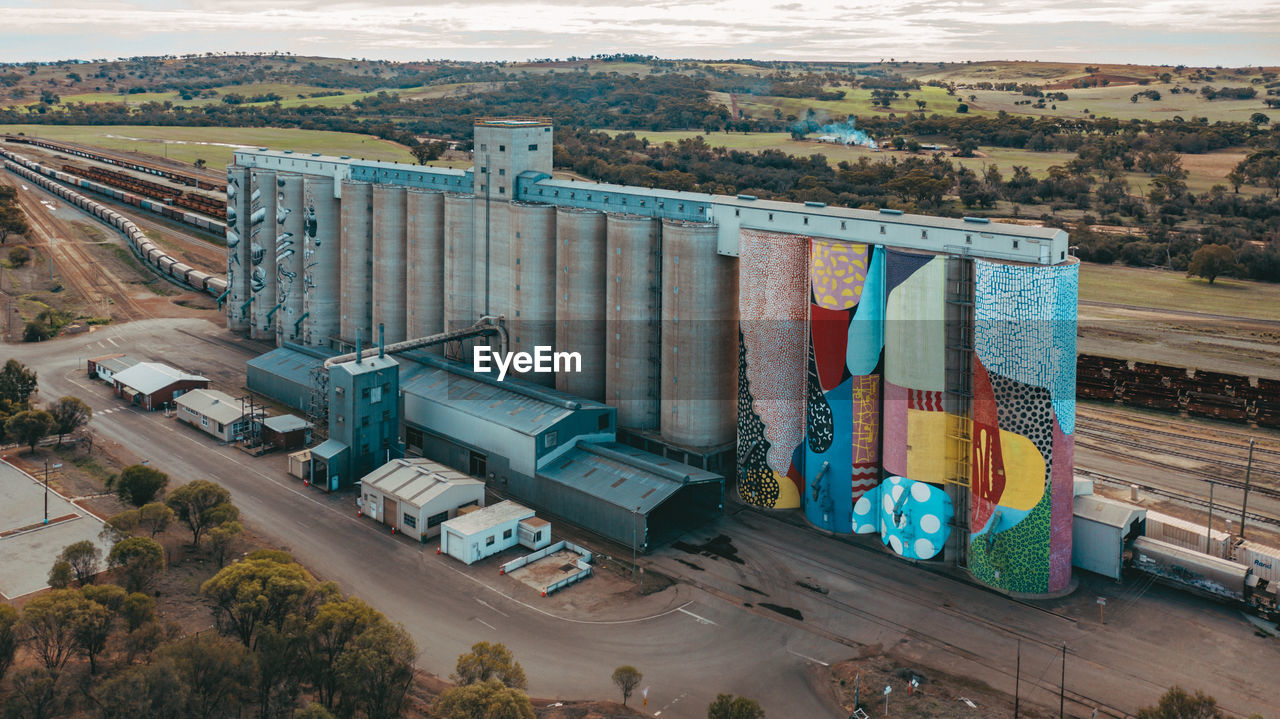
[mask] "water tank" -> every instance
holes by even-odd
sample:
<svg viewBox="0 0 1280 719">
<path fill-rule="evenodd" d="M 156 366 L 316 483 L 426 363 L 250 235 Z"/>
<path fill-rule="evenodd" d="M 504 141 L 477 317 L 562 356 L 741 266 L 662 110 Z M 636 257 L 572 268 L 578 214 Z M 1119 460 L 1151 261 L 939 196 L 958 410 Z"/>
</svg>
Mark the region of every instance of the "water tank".
<svg viewBox="0 0 1280 719">
<path fill-rule="evenodd" d="M 277 299 L 279 309 L 274 317 L 277 334 L 277 345 L 284 341 L 301 342 L 301 328 L 298 322 L 303 313 L 303 253 L 305 208 L 302 176 L 293 174 L 278 176 L 277 209 L 284 212 L 275 240 Z"/>
<path fill-rule="evenodd" d="M 248 169 L 233 165 L 228 168 L 227 181 L 228 185 L 225 240 L 227 244 L 227 274 L 228 288 L 224 306 L 229 330 L 239 332 L 248 330 L 250 322 L 243 306 L 249 297 L 248 288 L 249 267 L 247 230 L 249 187 L 250 183 Z"/>
<path fill-rule="evenodd" d="M 668 442 L 689 447 L 711 447 L 733 442 L 736 435 L 737 345 L 736 307 L 737 279 L 736 259 L 717 255 L 718 228 L 714 223 L 663 221 L 661 374 L 662 382 L 661 436 Z"/>
<path fill-rule="evenodd" d="M 534 354 L 537 347 L 555 348 L 556 230 L 556 208 L 551 204 L 522 202 L 511 202 L 510 207 L 512 237 L 510 251 L 511 312 L 508 316 L 511 351 Z M 523 375 L 524 379 L 548 386 L 555 386 L 554 372 L 530 372 Z"/>
<path fill-rule="evenodd" d="M 606 219 L 605 372 L 605 401 L 617 409 L 617 425 L 634 429 L 655 430 L 659 428 L 660 400 L 660 340 L 662 275 L 660 225 L 654 218 L 627 214 L 609 214 Z"/>
<path fill-rule="evenodd" d="M 353 344 L 359 339 L 367 346 L 371 342 L 372 304 L 372 184 L 361 182 L 343 181 L 341 204 L 341 248 L 342 266 L 340 335 L 345 342 Z"/>
<path fill-rule="evenodd" d="M 407 193 L 406 222 L 407 285 L 406 310 L 407 334 L 411 337 L 423 337 L 443 331 L 444 265 L 444 196 L 441 192 L 410 189 Z M 441 348 L 435 347 L 433 351 L 439 352 Z"/>
<path fill-rule="evenodd" d="M 330 339 L 340 332 L 341 255 L 340 250 L 340 202 L 334 197 L 335 181 L 328 177 L 308 176 L 303 181 L 304 206 L 302 267 L 303 302 L 302 341 L 306 346 L 331 347 Z"/>
<path fill-rule="evenodd" d="M 474 195 L 449 193 L 444 198 L 444 231 L 443 238 L 444 252 L 443 273 L 444 291 L 442 312 L 446 329 L 450 330 L 464 328 L 474 323 L 478 316 L 474 311 L 474 288 L 473 284 L 474 244 L 475 236 L 473 220 Z"/>
<path fill-rule="evenodd" d="M 556 298 L 555 329 L 555 346 L 558 351 L 578 353 L 581 357 L 580 371 L 556 373 L 556 389 L 601 402 L 605 395 L 605 371 L 606 227 L 605 215 L 598 211 L 560 206 L 556 215 L 555 286 Z"/>
<path fill-rule="evenodd" d="M 274 319 L 276 300 L 275 238 L 278 228 L 276 213 L 277 188 L 275 172 L 255 169 L 251 171 L 251 185 L 248 235 L 249 239 L 249 291 L 253 301 L 250 307 L 250 338 L 275 341 Z"/>
<path fill-rule="evenodd" d="M 401 342 L 406 338 L 406 188 L 384 185 L 374 185 L 373 192 L 372 258 L 373 262 L 372 321 L 373 340 L 378 340 L 377 327 L 383 325 L 385 343 Z"/>
</svg>

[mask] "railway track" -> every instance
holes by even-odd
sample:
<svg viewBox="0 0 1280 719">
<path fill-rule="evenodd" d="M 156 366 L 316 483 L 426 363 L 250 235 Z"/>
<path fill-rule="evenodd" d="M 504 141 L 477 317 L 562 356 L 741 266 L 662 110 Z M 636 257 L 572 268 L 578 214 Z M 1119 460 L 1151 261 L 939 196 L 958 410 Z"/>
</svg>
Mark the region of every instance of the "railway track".
<svg viewBox="0 0 1280 719">
<path fill-rule="evenodd" d="M 1238 441 L 1211 438 L 1191 432 L 1169 432 L 1158 427 L 1170 425 L 1171 418 L 1166 415 L 1149 418 L 1134 408 L 1123 408 L 1082 402 L 1077 404 L 1077 423 L 1105 422 L 1109 426 L 1119 423 L 1151 435 L 1175 437 L 1248 451 L 1248 440 L 1253 439 L 1259 443 L 1254 452 L 1280 457 L 1280 440 L 1273 431 L 1240 429 L 1238 425 L 1224 426 L 1217 424 L 1211 426 L 1196 424 L 1187 426 L 1206 432 L 1211 432 L 1217 437 L 1228 437 Z M 1213 420 L 1198 418 L 1198 422 L 1208 422 Z"/>
<path fill-rule="evenodd" d="M 1207 509 L 1210 505 L 1209 501 L 1196 496 L 1098 472 L 1077 468 L 1074 473 L 1078 476 L 1113 485 L 1127 488 L 1135 486 L 1142 492 Z M 1247 520 L 1280 527 L 1280 516 L 1252 511 L 1245 514 Z M 1240 515 L 1240 505 L 1216 499 L 1212 505 L 1216 511 L 1226 512 L 1228 516 L 1235 517 Z M 1251 487 L 1251 494 L 1256 490 Z"/>
<path fill-rule="evenodd" d="M 112 274 L 95 270 L 99 264 L 81 243 L 69 239 L 76 230 L 69 229 L 51 214 L 51 209 L 40 202 L 41 198 L 50 203 L 64 203 L 61 199 L 33 185 L 26 185 L 28 190 L 18 192 L 19 204 L 29 219 L 36 234 L 40 236 L 39 243 L 51 251 L 51 259 L 63 280 L 78 294 L 93 306 L 108 302 L 127 319 L 149 318 L 153 315 L 133 298 L 129 288 Z"/>
<path fill-rule="evenodd" d="M 1243 462 L 1237 462 L 1238 456 L 1214 452 L 1195 453 L 1177 447 L 1186 447 L 1168 440 L 1164 441 L 1164 446 L 1155 446 L 1151 443 L 1121 436 L 1117 433 L 1111 433 L 1078 427 L 1076 432 L 1077 442 L 1082 438 L 1101 441 L 1100 443 L 1086 442 L 1086 446 L 1110 453 L 1126 456 L 1131 454 L 1118 448 L 1122 447 L 1135 449 L 1212 464 L 1233 471 L 1243 477 L 1248 465 Z M 1254 479 L 1280 481 L 1280 464 L 1260 460 L 1255 456 L 1252 466 L 1252 475 Z M 1188 472 L 1217 476 L 1202 470 L 1187 469 Z M 1179 465 L 1167 465 L 1174 468 Z M 1115 445 L 1110 447 L 1106 443 Z M 1183 440 L 1194 439 L 1189 437 Z"/>
</svg>

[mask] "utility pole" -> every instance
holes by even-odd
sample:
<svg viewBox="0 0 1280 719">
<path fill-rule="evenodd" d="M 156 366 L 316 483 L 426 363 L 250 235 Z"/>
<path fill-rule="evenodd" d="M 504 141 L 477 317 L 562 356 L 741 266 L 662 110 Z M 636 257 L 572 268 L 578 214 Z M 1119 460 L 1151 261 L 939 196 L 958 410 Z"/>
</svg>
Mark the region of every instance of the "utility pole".
<svg viewBox="0 0 1280 719">
<path fill-rule="evenodd" d="M 43 523 L 47 525 L 49 520 L 48 515 L 48 502 L 49 480 L 49 472 L 48 459 L 46 459 L 44 463 L 44 518 Z"/>
<path fill-rule="evenodd" d="M 1014 719 L 1018 719 L 1020 707 L 1020 650 L 1021 642 L 1018 638 L 1017 649 L 1017 654 L 1015 680 L 1015 696 Z"/>
<path fill-rule="evenodd" d="M 633 513 L 632 532 L 633 562 L 633 583 L 637 583 L 638 579 L 637 562 L 638 562 L 637 551 L 637 536 L 636 538 L 637 529 L 636 525 L 638 520 L 639 507 L 637 507 L 636 512 Z"/>
<path fill-rule="evenodd" d="M 1064 719 L 1065 691 L 1065 667 L 1067 647 L 1065 641 L 1062 646 L 1062 659 L 1060 685 L 1060 698 L 1059 719 Z"/>
<path fill-rule="evenodd" d="M 1208 514 L 1208 520 L 1206 534 L 1206 553 L 1210 553 L 1211 537 L 1213 513 L 1213 496 L 1215 483 L 1210 481 L 1209 509 Z"/>
<path fill-rule="evenodd" d="M 1255 438 L 1250 438 L 1249 443 L 1249 449 L 1244 488 L 1244 492 L 1241 511 L 1240 528 L 1240 533 L 1241 539 L 1245 539 L 1245 525 L 1247 504 L 1250 487 L 1251 471 L 1255 442 Z"/>
</svg>

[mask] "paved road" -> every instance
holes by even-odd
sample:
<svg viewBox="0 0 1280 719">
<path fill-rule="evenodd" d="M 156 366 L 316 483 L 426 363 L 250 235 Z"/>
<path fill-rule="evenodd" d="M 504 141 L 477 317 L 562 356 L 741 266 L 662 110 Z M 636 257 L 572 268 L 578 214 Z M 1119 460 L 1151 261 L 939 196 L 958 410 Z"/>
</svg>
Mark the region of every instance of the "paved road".
<svg viewBox="0 0 1280 719">
<path fill-rule="evenodd" d="M 1068 643 L 1067 711 L 1087 717 L 1094 704 L 1126 713 L 1152 701 L 1170 684 L 1208 688 L 1231 712 L 1280 715 L 1280 702 L 1271 690 L 1276 640 L 1258 638 L 1235 612 L 1146 585 L 1089 580 L 1071 599 L 1037 605 L 1015 602 L 956 579 L 909 566 L 864 542 L 845 542 L 751 511 L 736 511 L 685 540 L 694 544 L 724 533 L 742 562 L 665 548 L 648 559 L 649 565 L 681 580 L 675 588 L 604 614 L 577 612 L 560 615 L 520 596 L 512 581 L 465 571 L 426 547 L 390 537 L 353 516 L 348 500 L 307 491 L 284 475 L 282 456 L 251 458 L 158 415 L 125 409 L 83 374 L 81 358 L 116 350 L 169 361 L 205 373 L 232 394 L 243 381 L 243 362 L 263 346 L 234 339 L 210 322 L 154 319 L 36 346 L 12 346 L 11 354 L 39 369 L 43 397 L 75 393 L 95 406 L 95 429 L 180 481 L 210 477 L 230 488 L 243 513 L 259 532 L 292 551 L 301 561 L 404 624 L 419 642 L 421 667 L 447 675 L 457 654 L 478 639 L 506 642 L 526 666 L 533 695 L 564 698 L 611 697 L 610 671 L 623 662 L 641 667 L 651 688 L 649 709 L 667 717 L 701 717 L 716 692 L 754 695 L 776 717 L 841 717 L 815 682 L 822 665 L 853 656 L 860 644 L 879 645 L 923 666 L 972 676 L 1012 694 L 1016 646 L 1022 644 L 1022 697 L 1051 707 L 1057 703 L 1060 645 Z M 1099 624 L 1094 597 L 1109 598 L 1107 625 Z M 795 585 L 808 576 L 830 591 L 820 594 Z M 800 612 L 800 621 L 761 606 L 762 601 Z"/>
</svg>

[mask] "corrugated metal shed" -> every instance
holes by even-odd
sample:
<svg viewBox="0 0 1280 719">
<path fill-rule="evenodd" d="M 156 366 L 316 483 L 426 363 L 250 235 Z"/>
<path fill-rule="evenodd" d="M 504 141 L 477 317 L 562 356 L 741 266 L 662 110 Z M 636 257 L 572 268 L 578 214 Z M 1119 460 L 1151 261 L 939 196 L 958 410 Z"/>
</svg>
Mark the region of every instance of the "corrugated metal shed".
<svg viewBox="0 0 1280 719">
<path fill-rule="evenodd" d="M 421 507 L 448 490 L 450 486 L 463 485 L 484 486 L 482 482 L 463 473 L 427 459 L 397 459 L 385 464 L 362 479 L 362 488 L 372 488 L 415 507 Z"/>
<path fill-rule="evenodd" d="M 192 380 L 209 381 L 205 377 L 188 373 L 161 363 L 140 362 L 135 365 L 115 374 L 113 378 L 118 383 L 145 395 L 149 395 L 177 382 L 185 380 Z"/>
<path fill-rule="evenodd" d="M 1090 494 L 1074 496 L 1074 518 L 1072 530 L 1072 565 L 1119 581 L 1123 567 L 1123 556 L 1127 543 L 1136 535 L 1147 512 L 1144 508 L 1095 495 Z"/>
<path fill-rule="evenodd" d="M 428 366 L 401 385 L 403 392 L 448 405 L 473 417 L 505 427 L 526 435 L 535 436 L 571 414 L 572 410 L 505 388 L 478 381 L 446 369 Z"/>
<path fill-rule="evenodd" d="M 275 432 L 284 433 L 305 429 L 311 426 L 309 422 L 293 415 L 286 414 L 277 416 L 269 417 L 263 420 L 263 425 Z"/>
<path fill-rule="evenodd" d="M 613 442 L 603 443 L 582 443 L 548 463 L 539 472 L 540 477 L 579 491 L 630 512 L 648 513 L 688 484 L 721 482 L 723 478 L 710 472 L 681 464 Z"/>
<path fill-rule="evenodd" d="M 310 400 L 312 389 L 311 370 L 323 364 L 323 360 L 334 353 L 326 353 L 286 343 L 284 347 L 273 350 L 251 360 L 247 364 L 247 385 L 249 389 L 299 410 L 306 410 Z"/>
</svg>

